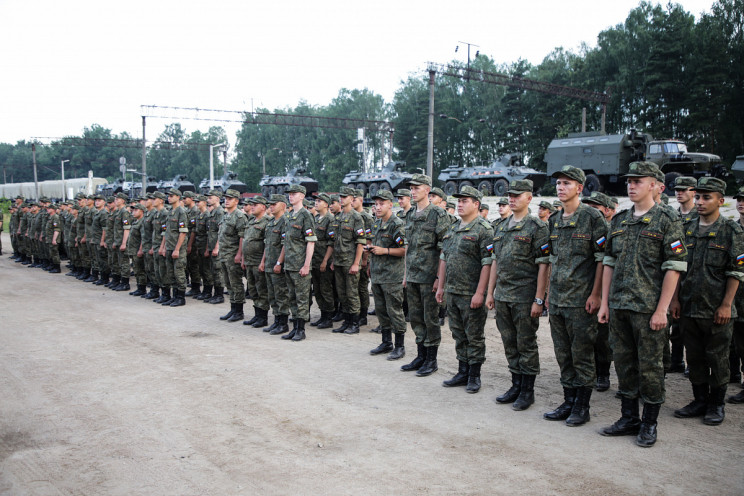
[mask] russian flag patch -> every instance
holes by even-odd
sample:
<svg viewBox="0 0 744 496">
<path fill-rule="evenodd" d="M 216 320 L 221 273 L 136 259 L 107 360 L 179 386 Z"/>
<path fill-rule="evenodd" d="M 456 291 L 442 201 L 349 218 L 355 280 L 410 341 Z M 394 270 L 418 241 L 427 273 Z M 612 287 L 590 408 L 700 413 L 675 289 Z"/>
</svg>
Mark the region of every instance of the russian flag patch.
<svg viewBox="0 0 744 496">
<path fill-rule="evenodd" d="M 314 234 L 312 229 L 308 229 L 305 231 L 305 235 L 308 236 L 313 236 Z"/>
<path fill-rule="evenodd" d="M 683 245 L 682 245 L 681 241 L 677 240 L 670 245 L 672 249 L 675 253 L 680 253 L 684 251 Z"/>
<path fill-rule="evenodd" d="M 549 244 L 547 243 L 543 245 L 540 248 L 543 254 L 549 254 Z"/>
<path fill-rule="evenodd" d="M 362 236 L 364 234 L 364 230 L 360 228 L 356 231 L 357 235 Z"/>
<path fill-rule="evenodd" d="M 599 238 L 596 242 L 597 245 L 601 247 L 602 246 L 603 246 L 606 240 L 607 239 L 603 236 L 604 237 Z"/>
<path fill-rule="evenodd" d="M 492 253 L 493 249 L 493 244 L 489 244 L 486 248 L 489 253 Z"/>
<path fill-rule="evenodd" d="M 403 241 L 402 237 L 398 236 L 395 240 L 396 243 L 400 246 L 402 246 L 403 245 Z"/>
<path fill-rule="evenodd" d="M 744 254 L 740 254 L 737 258 L 737 265 L 744 265 Z"/>
</svg>

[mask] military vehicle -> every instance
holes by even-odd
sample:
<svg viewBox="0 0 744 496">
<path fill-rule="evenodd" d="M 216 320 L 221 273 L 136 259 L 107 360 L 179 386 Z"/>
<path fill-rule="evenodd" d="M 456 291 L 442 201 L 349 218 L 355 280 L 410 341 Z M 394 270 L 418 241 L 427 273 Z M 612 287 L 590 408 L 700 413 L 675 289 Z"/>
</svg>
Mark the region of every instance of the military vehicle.
<svg viewBox="0 0 744 496">
<path fill-rule="evenodd" d="M 156 178 L 152 176 L 148 176 L 144 193 L 142 187 L 142 182 L 136 182 L 132 183 L 131 190 L 131 196 L 136 197 L 157 191 L 158 186 L 159 182 Z"/>
<path fill-rule="evenodd" d="M 131 181 L 127 181 L 122 178 L 118 178 L 114 181 L 100 186 L 100 193 L 106 196 L 112 196 L 122 192 L 130 196 L 133 183 Z"/>
<path fill-rule="evenodd" d="M 730 175 L 719 156 L 706 153 L 689 153 L 684 142 L 670 139 L 656 140 L 649 134 L 632 130 L 627 134 L 606 135 L 597 132 L 579 133 L 571 133 L 567 137 L 554 139 L 550 144 L 545 155 L 548 177 L 567 163 L 580 168 L 587 174 L 583 195 L 588 196 L 594 191 L 605 191 L 615 193 L 625 193 L 625 181 L 622 176 L 627 173 L 629 164 L 634 161 L 645 160 L 655 162 L 665 174 L 666 193 L 673 196 L 673 186 L 676 178 L 682 175 L 698 177 L 709 175 L 724 178 Z"/>
<path fill-rule="evenodd" d="M 169 189 L 174 188 L 178 189 L 183 193 L 189 191 L 196 192 L 196 188 L 193 183 L 189 181 L 186 175 L 180 174 L 175 176 L 172 180 L 162 180 L 158 182 L 157 186 L 157 190 L 166 194 Z"/>
<path fill-rule="evenodd" d="M 736 156 L 736 161 L 732 165 L 731 170 L 738 184 L 744 183 L 744 155 Z"/>
<path fill-rule="evenodd" d="M 448 196 L 457 193 L 465 186 L 475 187 L 485 196 L 504 196 L 508 188 L 509 182 L 513 180 L 524 179 L 532 180 L 536 192 L 543 186 L 546 180 L 545 173 L 524 166 L 521 161 L 521 154 L 504 154 L 486 166 L 465 167 L 453 166 L 442 169 L 437 179 L 444 184 L 444 191 Z"/>
<path fill-rule="evenodd" d="M 312 177 L 303 175 L 308 171 L 303 167 L 298 167 L 290 170 L 285 176 L 271 176 L 267 175 L 263 177 L 259 183 L 262 195 L 266 197 L 272 194 L 284 194 L 287 188 L 293 184 L 299 184 L 305 187 L 307 191 L 305 196 L 310 196 L 318 191 L 318 182 Z"/>
<path fill-rule="evenodd" d="M 394 193 L 399 189 L 408 187 L 413 174 L 402 171 L 406 163 L 405 162 L 390 161 L 380 171 L 370 172 L 351 171 L 343 178 L 342 183 L 351 187 L 362 190 L 371 197 L 377 194 L 378 190 L 390 190 Z"/>
<path fill-rule="evenodd" d="M 248 186 L 238 179 L 238 174 L 231 171 L 226 171 L 228 172 L 218 179 L 214 179 L 213 185 L 215 189 L 222 191 L 224 193 L 228 189 L 232 189 L 236 190 L 242 194 L 247 192 Z M 210 185 L 209 178 L 204 178 L 199 185 L 199 189 L 202 194 L 206 194 L 211 190 Z"/>
</svg>

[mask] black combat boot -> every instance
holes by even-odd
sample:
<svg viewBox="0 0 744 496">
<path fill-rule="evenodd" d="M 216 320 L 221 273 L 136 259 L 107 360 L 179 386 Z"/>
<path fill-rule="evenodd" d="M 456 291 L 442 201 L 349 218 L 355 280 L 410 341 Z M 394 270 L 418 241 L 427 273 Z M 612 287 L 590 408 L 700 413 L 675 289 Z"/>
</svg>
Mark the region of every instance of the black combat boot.
<svg viewBox="0 0 744 496">
<path fill-rule="evenodd" d="M 389 330 L 382 330 L 381 333 L 382 337 L 382 341 L 380 345 L 368 352 L 372 355 L 376 355 L 391 352 L 394 348 L 392 341 L 392 332 Z"/>
<path fill-rule="evenodd" d="M 141 284 L 137 284 L 137 289 L 134 291 L 129 293 L 129 295 L 134 296 L 142 296 L 146 294 L 147 293 L 146 286 L 147 285 Z"/>
<path fill-rule="evenodd" d="M 352 314 L 351 317 L 351 326 L 343 331 L 346 334 L 358 334 L 359 332 L 359 315 L 357 314 Z"/>
<path fill-rule="evenodd" d="M 417 355 L 411 363 L 401 366 L 401 371 L 415 371 L 419 370 L 425 361 L 427 354 L 426 349 L 422 343 L 417 343 Z"/>
<path fill-rule="evenodd" d="M 306 338 L 305 329 L 305 321 L 302 319 L 297 319 L 296 321 L 297 325 L 297 329 L 295 334 L 292 338 L 292 341 L 300 341 L 305 339 Z"/>
<path fill-rule="evenodd" d="M 520 393 L 523 375 L 519 374 L 512 373 L 512 385 L 505 393 L 501 395 L 496 398 L 496 402 L 504 404 L 513 403 L 518 397 Z"/>
<path fill-rule="evenodd" d="M 53 264 L 53 267 L 49 271 L 50 274 L 56 274 L 61 273 L 61 271 L 60 264 Z"/>
<path fill-rule="evenodd" d="M 369 332 L 374 333 L 381 333 L 381 326 L 378 325 L 378 326 L 369 330 Z"/>
<path fill-rule="evenodd" d="M 468 382 L 468 380 L 470 367 L 467 362 L 459 361 L 458 371 L 451 379 L 443 381 L 443 386 L 448 387 L 465 386 Z"/>
<path fill-rule="evenodd" d="M 83 282 L 93 283 L 96 282 L 99 278 L 99 271 L 95 270 L 93 270 L 90 276 L 86 278 Z"/>
<path fill-rule="evenodd" d="M 744 403 L 744 390 L 742 390 L 735 395 L 730 396 L 727 398 L 727 402 L 731 404 L 740 404 Z"/>
<path fill-rule="evenodd" d="M 393 351 L 388 355 L 387 360 L 391 361 L 400 359 L 405 356 L 405 348 L 404 344 L 405 340 L 405 332 L 395 333 L 394 338 L 395 342 Z"/>
<path fill-rule="evenodd" d="M 289 328 L 287 323 L 288 321 L 289 315 L 280 315 L 277 317 L 278 321 L 277 327 L 270 331 L 269 330 L 269 334 L 273 335 L 277 335 L 282 334 L 289 332 Z"/>
<path fill-rule="evenodd" d="M 534 403 L 534 385 L 536 377 L 535 375 L 522 374 L 522 381 L 519 395 L 512 405 L 512 409 L 516 411 L 524 411 L 531 405 Z"/>
<path fill-rule="evenodd" d="M 576 400 L 577 390 L 576 388 L 568 388 L 564 387 L 564 402 L 554 410 L 544 414 L 544 419 L 555 421 L 562 420 L 566 420 L 571 414 L 575 400 Z"/>
<path fill-rule="evenodd" d="M 344 321 L 342 325 L 340 327 L 333 329 L 332 333 L 342 333 L 344 332 L 351 327 L 352 323 L 351 318 L 351 314 L 345 313 L 344 314 Z"/>
<path fill-rule="evenodd" d="M 121 279 L 120 275 L 116 274 L 112 276 L 111 281 L 108 283 L 103 286 L 106 287 L 110 289 L 119 285 Z"/>
<path fill-rule="evenodd" d="M 240 320 L 241 322 L 244 318 L 244 303 L 236 303 L 235 306 L 235 310 L 232 316 L 230 316 L 227 320 L 227 322 L 235 322 Z"/>
<path fill-rule="evenodd" d="M 268 309 L 256 308 L 256 319 L 251 325 L 255 328 L 262 328 L 268 324 Z"/>
<path fill-rule="evenodd" d="M 171 289 L 169 288 L 164 287 L 163 289 L 162 287 L 162 292 L 161 297 L 156 300 L 152 300 L 159 304 L 163 305 L 168 305 L 172 300 L 171 293 Z"/>
<path fill-rule="evenodd" d="M 245 320 L 243 321 L 243 325 L 251 325 L 256 322 L 256 320 L 259 316 L 259 310 L 254 304 L 254 316 L 249 320 Z M 266 324 L 262 324 L 261 326 L 255 326 L 257 327 L 261 327 Z"/>
<path fill-rule="evenodd" d="M 340 306 L 336 312 L 333 316 L 331 320 L 334 322 L 339 322 L 345 319 L 346 315 L 342 310 Z"/>
<path fill-rule="evenodd" d="M 32 257 L 24 256 L 22 261 L 21 264 L 24 265 L 28 266 L 28 265 L 32 264 Z"/>
<path fill-rule="evenodd" d="M 184 306 L 186 301 L 185 298 L 185 291 L 181 290 L 173 290 L 176 294 L 175 298 L 171 302 L 169 306 L 174 307 Z M 242 315 L 241 318 L 242 320 Z"/>
<path fill-rule="evenodd" d="M 320 316 L 316 321 L 308 323 L 311 324 L 309 325 L 315 327 L 325 319 L 325 316 L 326 312 L 322 310 Z"/>
<path fill-rule="evenodd" d="M 641 447 L 650 447 L 654 445 L 657 439 L 657 420 L 661 404 L 654 404 L 644 403 L 642 420 L 640 425 L 640 429 L 636 438 L 636 444 Z"/>
<path fill-rule="evenodd" d="M 629 399 L 621 396 L 621 418 L 613 424 L 600 430 L 600 434 L 604 436 L 617 436 L 636 435 L 639 433 L 641 422 L 639 416 L 639 402 L 638 398 Z"/>
<path fill-rule="evenodd" d="M 280 321 L 280 320 L 279 316 L 275 315 L 274 316 L 274 322 L 269 326 L 262 329 L 263 332 L 269 332 L 275 329 L 279 325 Z"/>
<path fill-rule="evenodd" d="M 235 312 L 236 310 L 235 305 L 234 303 L 230 303 L 230 311 L 226 314 L 222 316 L 219 317 L 219 319 L 225 321 L 229 319 Z"/>
<path fill-rule="evenodd" d="M 332 320 L 333 312 L 322 312 L 321 317 L 321 321 L 317 325 L 318 329 L 327 329 L 333 327 L 333 322 Z"/>
<path fill-rule="evenodd" d="M 221 287 L 215 287 L 214 296 L 208 300 L 204 300 L 212 304 L 220 304 L 224 303 L 224 289 Z"/>
<path fill-rule="evenodd" d="M 590 420 L 590 401 L 593 389 L 590 387 L 577 388 L 576 398 L 570 415 L 565 422 L 567 426 L 579 426 L 584 424 Z"/>
<path fill-rule="evenodd" d="M 299 319 L 294 319 L 293 321 L 292 319 L 293 326 L 292 330 L 287 334 L 281 337 L 282 339 L 289 340 L 293 338 L 296 335 L 298 328 Z"/>
<path fill-rule="evenodd" d="M 159 286 L 153 285 L 152 285 L 149 293 L 148 293 L 143 297 L 148 300 L 152 300 L 156 299 L 160 297 L 159 288 L 160 290 Z"/>
<path fill-rule="evenodd" d="M 197 297 L 200 293 L 201 295 L 201 285 L 199 284 L 192 284 L 191 287 L 188 292 L 186 292 L 184 296 L 187 297 Z"/>
<path fill-rule="evenodd" d="M 610 385 L 610 370 L 611 362 L 597 362 L 596 365 L 597 380 L 596 383 L 596 390 L 599 392 L 603 392 L 609 389 Z"/>
<path fill-rule="evenodd" d="M 693 394 L 693 401 L 684 407 L 674 411 L 674 416 L 678 418 L 688 418 L 699 417 L 705 415 L 708 403 L 709 393 L 709 387 L 707 383 L 705 384 L 692 384 Z"/>
<path fill-rule="evenodd" d="M 480 372 L 481 370 L 481 363 L 469 365 L 469 373 L 467 385 L 466 392 L 472 394 L 476 393 L 480 390 L 481 386 Z"/>
<path fill-rule="evenodd" d="M 115 288 L 113 288 L 113 290 L 118 292 L 123 291 L 128 291 L 130 290 L 129 277 L 125 277 L 127 278 L 122 278 L 120 284 Z"/>
<path fill-rule="evenodd" d="M 358 316 L 358 320 L 359 326 L 363 326 L 368 325 L 367 313 L 367 309 L 361 309 L 359 314 Z"/>
<path fill-rule="evenodd" d="M 90 268 L 86 268 L 84 267 L 82 271 L 76 278 L 77 279 L 83 281 L 89 277 L 90 275 L 91 270 Z"/>
<path fill-rule="evenodd" d="M 76 266 L 72 266 L 71 270 L 67 273 L 64 275 L 72 277 L 76 277 L 78 273 L 78 267 Z"/>
<path fill-rule="evenodd" d="M 730 369 L 730 374 L 729 383 L 740 384 L 742 379 L 741 369 L 740 365 L 741 361 L 734 347 L 730 349 L 729 361 Z"/>
<path fill-rule="evenodd" d="M 419 377 L 422 377 L 430 375 L 434 372 L 438 370 L 437 355 L 438 350 L 438 346 L 431 346 L 426 348 L 426 358 L 424 362 L 415 374 Z"/>
<path fill-rule="evenodd" d="M 724 402 L 727 389 L 727 384 L 721 387 L 711 388 L 708 400 L 707 409 L 703 421 L 704 424 L 713 426 L 720 425 L 723 421 L 725 417 L 724 406 Z"/>
<path fill-rule="evenodd" d="M 206 300 L 209 300 L 212 296 L 212 286 L 210 285 L 205 285 L 201 293 L 195 297 L 198 300 L 206 302 Z"/>
<path fill-rule="evenodd" d="M 109 280 L 109 274 L 108 272 L 104 272 L 102 271 L 98 280 L 93 283 L 94 285 L 98 286 L 105 285 Z"/>
</svg>

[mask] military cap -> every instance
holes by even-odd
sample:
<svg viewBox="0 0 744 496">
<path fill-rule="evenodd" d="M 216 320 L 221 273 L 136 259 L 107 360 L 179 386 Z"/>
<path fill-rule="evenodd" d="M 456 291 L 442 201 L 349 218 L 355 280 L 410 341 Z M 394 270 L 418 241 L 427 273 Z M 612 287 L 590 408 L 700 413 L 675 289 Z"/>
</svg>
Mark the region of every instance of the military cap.
<svg viewBox="0 0 744 496">
<path fill-rule="evenodd" d="M 372 197 L 373 200 L 379 199 L 382 200 L 387 200 L 394 201 L 394 198 L 392 192 L 388 190 L 378 190 L 378 192 L 374 195 Z"/>
<path fill-rule="evenodd" d="M 149 192 L 151 193 L 147 193 L 145 196 L 146 199 L 153 199 L 155 198 L 153 194 L 153 193 Z"/>
<path fill-rule="evenodd" d="M 593 191 L 589 197 L 582 198 L 582 202 L 584 203 L 602 205 L 600 206 L 610 207 L 611 201 L 608 196 L 601 192 Z"/>
<path fill-rule="evenodd" d="M 194 198 L 197 196 L 195 192 L 189 191 L 187 191 L 183 193 L 183 197 L 186 198 Z"/>
<path fill-rule="evenodd" d="M 658 167 L 655 163 L 647 161 L 643 161 L 641 162 L 632 162 L 629 166 L 629 172 L 623 177 L 652 177 L 656 178 L 659 171 Z"/>
<path fill-rule="evenodd" d="M 327 203 L 328 204 L 332 203 L 331 197 L 327 194 L 325 193 L 321 193 L 317 195 L 316 200 L 321 200 Z"/>
<path fill-rule="evenodd" d="M 232 189 L 228 189 L 224 194 L 225 197 L 236 198 L 240 199 L 240 192 L 236 190 Z"/>
<path fill-rule="evenodd" d="M 482 203 L 479 210 L 483 210 L 490 211 L 490 209 L 489 205 L 484 203 L 483 205 Z"/>
<path fill-rule="evenodd" d="M 100 194 L 96 194 L 93 199 L 96 200 L 105 200 L 105 198 L 104 196 Z"/>
<path fill-rule="evenodd" d="M 50 202 L 49 198 L 45 196 L 43 196 L 38 199 L 39 202 Z"/>
<path fill-rule="evenodd" d="M 86 197 L 86 195 L 84 193 L 80 192 L 75 197 L 75 199 L 85 199 Z"/>
<path fill-rule="evenodd" d="M 314 207 L 314 202 L 306 198 L 307 199 L 303 199 L 303 206 L 306 208 L 310 208 Z"/>
<path fill-rule="evenodd" d="M 140 210 L 144 211 L 145 209 L 145 208 L 142 204 L 138 203 L 133 205 L 132 206 L 131 208 Z"/>
<path fill-rule="evenodd" d="M 744 199 L 744 187 L 741 187 L 734 196 L 733 198 L 735 199 L 739 199 L 740 198 Z"/>
<path fill-rule="evenodd" d="M 85 197 L 89 200 L 93 200 L 95 199 L 95 195 L 94 194 L 90 194 Z M 42 200 L 45 201 L 50 201 L 48 200 Z"/>
<path fill-rule="evenodd" d="M 528 179 L 522 179 L 520 180 L 514 180 L 510 182 L 509 187 L 508 194 L 515 194 L 517 195 L 526 192 L 533 192 L 533 182 Z"/>
<path fill-rule="evenodd" d="M 580 183 L 580 184 L 584 184 L 586 178 L 583 170 L 571 165 L 564 165 L 560 170 L 553 173 L 551 177 L 556 178 L 563 176 L 576 181 Z"/>
<path fill-rule="evenodd" d="M 660 199 L 663 204 L 668 205 L 669 203 L 669 198 L 666 194 L 662 194 Z"/>
<path fill-rule="evenodd" d="M 410 189 L 398 189 L 395 195 L 397 197 L 412 197 L 412 195 Z"/>
<path fill-rule="evenodd" d="M 550 212 L 554 212 L 555 211 L 555 207 L 549 202 L 544 200 L 539 203 L 539 207 L 544 208 L 550 211 Z"/>
<path fill-rule="evenodd" d="M 482 201 L 482 196 L 479 190 L 471 186 L 463 186 L 460 191 L 460 192 L 453 195 L 456 198 L 472 198 L 478 201 Z M 447 208 L 450 208 L 450 203 L 448 200 L 447 204 Z"/>
<path fill-rule="evenodd" d="M 15 199 L 25 200 L 23 199 L 25 198 L 21 195 L 17 195 Z"/>
<path fill-rule="evenodd" d="M 153 193 L 153 197 L 156 199 L 166 200 L 167 198 L 165 194 L 159 191 L 157 191 Z"/>
<path fill-rule="evenodd" d="M 114 198 L 113 196 L 110 196 L 106 197 L 106 202 L 108 203 L 112 203 L 114 202 Z"/>
<path fill-rule="evenodd" d="M 655 177 L 658 182 L 664 183 L 665 181 L 665 177 L 664 173 L 660 170 L 657 170 Z"/>
<path fill-rule="evenodd" d="M 70 207 L 75 210 L 79 210 L 79 205 L 73 202 L 74 203 L 71 203 Z"/>
<path fill-rule="evenodd" d="M 415 185 L 424 185 L 431 186 L 432 182 L 430 177 L 424 174 L 414 174 L 412 178 L 409 182 L 410 184 Z"/>
<path fill-rule="evenodd" d="M 340 201 L 340 197 L 339 194 L 332 194 L 331 196 L 330 194 L 331 203 L 335 202 L 339 202 Z"/>
<path fill-rule="evenodd" d="M 182 197 L 182 192 L 179 190 L 175 188 L 171 188 L 165 193 L 168 195 L 174 195 L 180 197 Z"/>
<path fill-rule="evenodd" d="M 279 202 L 285 203 L 286 204 L 287 203 L 287 199 L 284 195 L 276 194 L 272 194 L 269 199 L 268 202 L 270 204 L 275 204 Z"/>
<path fill-rule="evenodd" d="M 207 201 L 207 197 L 204 195 L 197 195 L 195 199 L 195 201 L 199 202 L 203 201 Z"/>
<path fill-rule="evenodd" d="M 207 194 L 207 196 L 215 196 L 219 198 L 221 198 L 223 197 L 223 193 L 221 190 L 215 189 L 211 189 Z"/>
<path fill-rule="evenodd" d="M 556 209 L 561 208 L 562 208 L 562 202 L 559 200 L 554 200 L 553 203 L 553 205 Z"/>
<path fill-rule="evenodd" d="M 447 197 L 442 189 L 437 187 L 435 187 L 430 190 L 430 194 L 433 194 L 438 196 L 446 201 Z"/>
<path fill-rule="evenodd" d="M 115 195 L 115 198 L 122 199 L 126 201 L 128 201 L 128 196 L 124 193 L 120 192 Z"/>
<path fill-rule="evenodd" d="M 619 205 L 619 201 L 618 199 L 614 197 L 610 197 L 610 199 L 612 203 L 614 206 L 618 206 Z"/>
<path fill-rule="evenodd" d="M 694 188 L 696 192 L 716 192 L 724 195 L 726 188 L 726 182 L 721 179 L 709 176 L 705 176 L 700 178 Z"/>
<path fill-rule="evenodd" d="M 339 196 L 344 196 L 355 196 L 355 192 L 354 188 L 348 187 L 343 187 L 340 189 Z"/>
<path fill-rule="evenodd" d="M 254 204 L 258 204 L 265 205 L 269 204 L 266 198 L 260 195 L 253 197 L 249 200 Z"/>
<path fill-rule="evenodd" d="M 306 188 L 303 186 L 299 184 L 293 184 L 287 188 L 286 191 L 288 193 L 299 193 L 306 194 Z"/>
<path fill-rule="evenodd" d="M 675 179 L 674 188 L 676 190 L 686 190 L 690 188 L 694 188 L 697 186 L 697 182 L 694 177 L 684 176 L 680 176 Z"/>
<path fill-rule="evenodd" d="M 365 195 L 365 194 L 364 190 L 360 189 L 354 189 L 354 196 L 363 198 Z"/>
<path fill-rule="evenodd" d="M 500 205 L 508 205 L 509 203 L 508 198 L 506 197 L 502 197 L 498 200 L 497 204 Z"/>
</svg>

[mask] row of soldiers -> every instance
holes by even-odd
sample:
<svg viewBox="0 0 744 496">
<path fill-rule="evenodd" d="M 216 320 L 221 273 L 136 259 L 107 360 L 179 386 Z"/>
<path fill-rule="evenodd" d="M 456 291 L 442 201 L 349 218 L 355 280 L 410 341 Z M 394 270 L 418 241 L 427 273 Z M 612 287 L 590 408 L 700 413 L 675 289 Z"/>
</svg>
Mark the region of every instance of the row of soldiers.
<svg viewBox="0 0 744 496">
<path fill-rule="evenodd" d="M 733 334 L 741 347 L 744 312 L 736 309 L 738 284 L 744 276 L 744 232 L 739 224 L 719 215 L 726 183 L 714 178 L 678 178 L 678 192 L 693 195 L 700 217 L 693 215 L 689 199 L 679 203 L 687 210 L 678 212 L 662 204 L 663 176 L 653 163 L 635 162 L 626 177 L 632 207 L 615 215 L 616 203 L 600 192 L 580 200 L 585 178 L 582 170 L 567 165 L 555 174 L 560 207 L 543 202 L 538 210 L 547 220 L 529 214 L 533 183 L 527 180 L 511 182 L 507 199 L 499 200 L 500 218 L 491 225 L 485 218 L 480 191 L 466 186 L 457 196 L 457 218 L 442 193 L 432 189 L 429 176 L 414 175 L 409 190 L 398 190 L 399 213 L 393 214 L 394 196 L 387 190 L 373 196 L 376 220 L 368 224 L 360 211 L 362 192 L 344 187 L 337 197 L 320 193 L 310 213 L 302 186 L 292 186 L 287 196 L 255 197 L 239 209 L 240 194 L 228 189 L 220 212 L 219 190 L 195 199 L 211 218 L 220 214 L 215 242 L 192 249 L 189 232 L 190 218 L 181 219 L 181 193 L 172 189 L 167 197 L 173 207 L 161 229 L 173 233 L 172 244 L 162 246 L 165 257 L 174 260 L 174 272 L 189 253 L 197 252 L 199 260 L 211 259 L 230 296 L 231 310 L 220 319 L 233 322 L 244 319 L 245 277 L 255 310 L 253 319 L 243 322 L 260 328 L 268 324 L 268 308 L 273 309 L 274 323 L 263 330 L 296 341 L 304 340 L 312 293 L 322 313 L 315 326 L 331 328 L 338 299 L 344 323 L 333 332 L 358 333 L 363 312 L 361 306 L 362 274 L 369 276 L 383 342 L 371 354 L 389 353 L 388 360 L 404 357 L 405 299 L 417 347 L 417 357 L 400 368 L 426 377 L 436 371 L 441 334 L 440 311 L 446 306 L 459 365 L 457 373 L 443 386 L 463 386 L 473 394 L 481 388 L 480 371 L 485 359 L 485 323 L 487 308 L 494 308 L 513 385 L 496 399 L 520 412 L 534 403 L 534 383 L 540 369 L 536 335 L 540 316 L 547 310 L 565 401 L 543 417 L 575 426 L 587 423 L 593 386 L 609 385 L 609 363 L 615 362 L 621 400 L 621 419 L 600 432 L 608 436 L 635 435 L 637 445 L 648 447 L 656 442 L 657 417 L 664 398 L 664 367 L 668 348 L 670 316 L 678 319 L 687 353 L 694 402 L 674 412 L 676 417 L 703 417 L 706 424 L 719 425 L 724 419 L 723 403 L 729 378 L 728 353 Z M 176 298 L 185 291 L 185 277 L 176 275 Z M 729 399 L 734 403 L 744 401 L 741 393 Z M 294 320 L 291 332 L 288 325 L 290 312 Z M 640 415 L 639 398 L 645 405 Z M 744 201 L 744 190 L 736 198 Z"/>
</svg>

